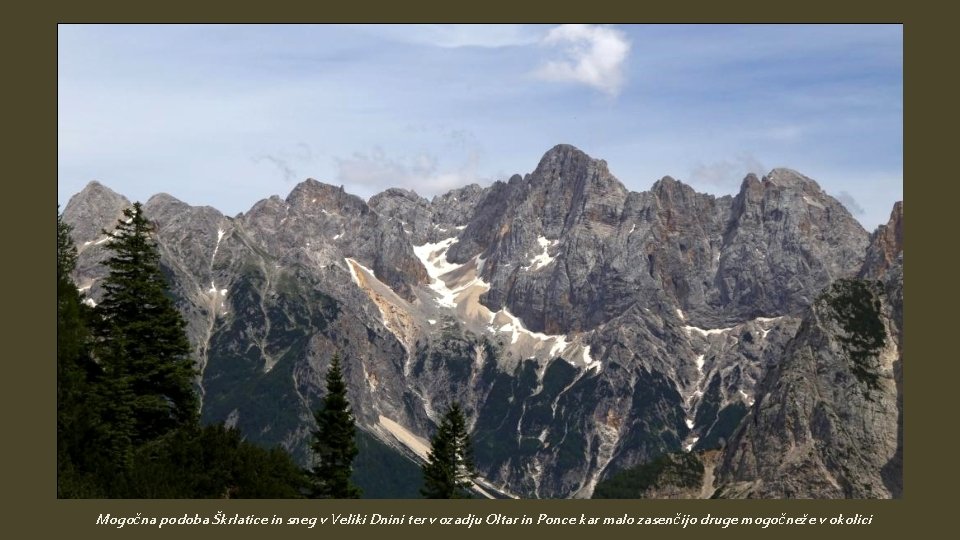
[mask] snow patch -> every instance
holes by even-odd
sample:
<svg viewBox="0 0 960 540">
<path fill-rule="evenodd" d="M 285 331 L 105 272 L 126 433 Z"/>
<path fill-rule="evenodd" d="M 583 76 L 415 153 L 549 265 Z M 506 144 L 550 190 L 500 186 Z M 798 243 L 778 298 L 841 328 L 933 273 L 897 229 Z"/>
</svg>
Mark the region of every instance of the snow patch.
<svg viewBox="0 0 960 540">
<path fill-rule="evenodd" d="M 562 355 L 572 344 L 567 335 L 549 335 L 539 332 L 533 332 L 526 328 L 521 319 L 510 313 L 508 309 L 504 308 L 492 314 L 491 325 L 498 318 L 506 318 L 507 322 L 498 327 L 490 326 L 491 331 L 502 333 L 509 333 L 511 338 L 511 344 L 516 344 L 521 337 L 525 336 L 543 343 L 553 342 L 549 350 L 549 356 L 554 357 Z M 599 362 L 595 362 L 589 355 L 589 346 L 585 346 L 582 355 L 584 365 L 588 368 L 599 367 Z"/>
<path fill-rule="evenodd" d="M 224 229 L 218 228 L 217 233 L 217 239 L 213 253 L 211 257 L 211 270 L 213 265 L 222 239 L 225 233 Z"/>
<path fill-rule="evenodd" d="M 725 333 L 735 329 L 735 327 L 724 328 L 718 329 L 703 329 L 687 325 L 682 328 L 688 333 L 686 334 L 691 335 L 694 331 L 704 336 L 719 334 Z"/>
<path fill-rule="evenodd" d="M 685 316 L 681 309 L 677 308 L 676 311 L 677 314 L 680 319 L 686 321 Z"/>
<path fill-rule="evenodd" d="M 531 271 L 535 271 L 548 265 L 556 258 L 549 255 L 549 249 L 559 243 L 556 239 L 552 241 L 542 236 L 538 236 L 537 242 L 540 246 L 542 251 L 533 257 L 528 265 L 524 269 Z"/>
<path fill-rule="evenodd" d="M 428 286 L 436 295 L 434 301 L 439 307 L 458 310 L 460 317 L 472 317 L 485 323 L 488 331 L 494 334 L 509 334 L 510 345 L 516 345 L 528 355 L 531 351 L 548 351 L 551 357 L 562 356 L 566 351 L 576 355 L 576 350 L 570 350 L 574 340 L 565 335 L 553 335 L 530 331 L 518 317 L 514 315 L 505 307 L 493 313 L 479 302 L 479 294 L 490 290 L 490 285 L 481 278 L 485 261 L 478 255 L 463 264 L 452 264 L 446 258 L 447 250 L 458 241 L 455 236 L 440 241 L 413 247 L 415 254 L 423 264 L 431 280 Z M 590 357 L 589 347 L 584 346 L 582 352 L 583 367 L 599 368 L 601 363 Z M 540 236 L 539 243 L 546 249 L 557 243 Z M 565 358 L 569 363 L 582 367 L 570 358 Z"/>
<path fill-rule="evenodd" d="M 427 321 L 430 325 L 434 325 L 438 322 L 436 320 L 432 319 L 428 319 Z"/>
<path fill-rule="evenodd" d="M 693 429 L 694 425 L 694 421 L 692 419 L 688 418 L 685 421 L 688 428 L 689 429 Z"/>
<path fill-rule="evenodd" d="M 333 240 L 337 240 L 343 236 L 343 233 L 342 233 L 335 235 L 333 238 Z"/>
<path fill-rule="evenodd" d="M 591 345 L 587 345 L 583 347 L 582 354 L 582 359 L 586 368 L 588 369 L 595 369 L 599 371 L 601 366 L 599 360 L 594 360 L 590 354 Z"/>
<path fill-rule="evenodd" d="M 112 236 L 108 235 L 100 239 L 95 242 L 95 245 L 99 245 L 104 243 L 110 240 Z"/>
<path fill-rule="evenodd" d="M 691 452 L 693 447 L 699 439 L 699 437 L 693 437 L 688 444 L 684 446 L 684 450 L 687 452 Z"/>
<path fill-rule="evenodd" d="M 763 324 L 768 324 L 776 322 L 783 318 L 782 316 L 778 317 L 771 318 L 763 317 L 759 317 L 754 320 L 757 322 Z M 765 339 L 771 330 L 772 329 L 761 327 L 762 339 Z"/>
<path fill-rule="evenodd" d="M 556 357 L 563 353 L 564 350 L 571 344 L 567 342 L 565 335 L 554 336 L 556 340 L 554 344 L 551 348 L 549 353 L 551 357 Z"/>
<path fill-rule="evenodd" d="M 435 243 L 429 243 L 413 247 L 415 255 L 420 259 L 431 279 L 429 287 L 440 296 L 436 301 L 441 307 L 457 308 L 456 296 L 467 288 L 474 285 L 486 286 L 489 290 L 489 286 L 478 277 L 464 285 L 453 289 L 449 288 L 446 283 L 441 277 L 461 268 L 463 265 L 453 264 L 447 261 L 446 254 L 450 246 L 457 242 L 457 237 L 451 237 Z M 476 262 L 480 262 L 479 255 Z M 479 267 L 477 272 L 479 276 Z"/>
<path fill-rule="evenodd" d="M 632 227 L 628 234 L 632 234 L 636 229 L 636 225 L 635 222 L 632 226 Z"/>
<path fill-rule="evenodd" d="M 91 307 L 96 307 L 96 302 L 90 298 L 85 298 L 82 302 Z"/>
</svg>

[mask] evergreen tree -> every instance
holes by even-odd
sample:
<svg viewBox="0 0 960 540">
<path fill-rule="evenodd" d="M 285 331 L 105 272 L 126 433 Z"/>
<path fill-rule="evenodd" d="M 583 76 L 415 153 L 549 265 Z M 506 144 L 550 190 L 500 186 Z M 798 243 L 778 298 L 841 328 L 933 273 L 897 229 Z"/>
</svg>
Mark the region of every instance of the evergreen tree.
<svg viewBox="0 0 960 540">
<path fill-rule="evenodd" d="M 151 234 L 154 228 L 144 215 L 141 204 L 137 202 L 124 213 L 113 233 L 103 232 L 111 237 L 106 247 L 114 253 L 105 263 L 110 272 L 103 284 L 104 296 L 96 311 L 98 318 L 95 332 L 97 339 L 97 354 L 107 382 L 105 396 L 112 409 L 108 419 L 118 446 L 112 450 L 119 451 L 126 439 L 135 446 L 152 440 L 183 426 L 196 426 L 198 421 L 198 399 L 192 383 L 196 373 L 191 355 L 191 348 L 185 333 L 185 322 L 168 294 L 167 284 L 161 269 L 159 251 Z M 117 456 L 125 461 L 130 457 L 122 452 Z"/>
<path fill-rule="evenodd" d="M 286 452 L 279 448 L 266 449 L 244 440 L 239 430 L 218 424 L 195 429 L 181 429 L 144 445 L 136 450 L 123 498 L 301 498 L 306 487 L 303 471 Z"/>
<path fill-rule="evenodd" d="M 314 413 L 318 428 L 314 433 L 311 447 L 317 464 L 312 469 L 309 474 L 312 482 L 312 498 L 360 498 L 361 490 L 352 483 L 352 463 L 358 452 L 356 441 L 355 424 L 347 397 L 347 389 L 343 377 L 339 354 L 334 354 L 331 364 L 326 376 L 326 394 L 322 407 Z"/>
<path fill-rule="evenodd" d="M 469 489 L 477 475 L 472 458 L 472 447 L 464 416 L 459 404 L 454 403 L 445 414 L 437 433 L 432 439 L 428 463 L 423 467 L 424 487 L 420 490 L 423 497 L 435 499 L 470 498 Z"/>
<path fill-rule="evenodd" d="M 79 396 L 84 376 L 80 365 L 86 343 L 86 332 L 82 319 L 82 308 L 81 298 L 70 275 L 75 269 L 77 258 L 77 251 L 70 237 L 70 227 L 64 223 L 58 209 L 57 222 L 57 363 L 58 429 L 65 422 L 71 405 Z"/>
<path fill-rule="evenodd" d="M 77 251 L 70 237 L 70 227 L 64 223 L 58 207 L 57 222 L 57 440 L 58 496 L 68 496 L 77 491 L 76 478 L 78 474 L 73 457 L 82 443 L 80 406 L 86 394 L 86 379 L 83 367 L 83 357 L 86 351 L 86 332 L 82 318 L 83 307 L 80 296 L 70 275 L 76 267 Z"/>
<path fill-rule="evenodd" d="M 264 449 L 243 440 L 239 431 L 222 425 L 199 427 L 192 379 L 194 372 L 182 319 L 169 298 L 159 265 L 159 254 L 149 235 L 150 227 L 139 204 L 126 212 L 108 246 L 115 252 L 107 264 L 111 271 L 104 283 L 106 295 L 95 311 L 85 306 L 70 276 L 76 267 L 77 252 L 70 238 L 70 229 L 58 211 L 57 278 L 57 441 L 58 497 L 161 498 L 200 498 L 215 497 L 298 498 L 307 490 L 303 471 L 283 449 Z M 93 329 L 94 342 L 87 328 Z"/>
</svg>

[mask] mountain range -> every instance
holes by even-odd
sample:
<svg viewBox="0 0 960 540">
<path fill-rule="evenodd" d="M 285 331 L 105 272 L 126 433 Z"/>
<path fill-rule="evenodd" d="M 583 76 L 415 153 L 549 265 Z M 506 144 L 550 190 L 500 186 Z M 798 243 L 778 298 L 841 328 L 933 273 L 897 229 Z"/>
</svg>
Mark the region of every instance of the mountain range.
<svg viewBox="0 0 960 540">
<path fill-rule="evenodd" d="M 411 191 L 391 188 L 364 201 L 339 187 L 307 179 L 283 198 L 273 195 L 233 218 L 159 193 L 144 203 L 145 215 L 154 223 L 163 266 L 197 354 L 203 420 L 239 427 L 248 439 L 266 445 L 280 444 L 306 464 L 314 410 L 322 399 L 324 375 L 334 351 L 340 352 L 352 407 L 362 433 L 414 461 L 424 459 L 439 415 L 455 400 L 467 411 L 481 490 L 493 497 L 590 498 L 599 483 L 668 453 L 693 453 L 706 459 L 695 496 L 785 498 L 900 497 L 902 489 L 902 202 L 895 205 L 888 224 L 869 234 L 836 199 L 797 171 L 779 168 L 762 177 L 747 175 L 735 196 L 704 195 L 668 176 L 644 192 L 629 192 L 605 164 L 566 144 L 549 149 L 533 172 L 486 186 L 470 185 L 427 200 Z M 95 181 L 71 199 L 62 213 L 80 253 L 75 279 L 91 305 L 102 296 L 106 236 L 130 201 Z M 679 496 L 676 492 L 652 490 L 650 496 Z"/>
</svg>

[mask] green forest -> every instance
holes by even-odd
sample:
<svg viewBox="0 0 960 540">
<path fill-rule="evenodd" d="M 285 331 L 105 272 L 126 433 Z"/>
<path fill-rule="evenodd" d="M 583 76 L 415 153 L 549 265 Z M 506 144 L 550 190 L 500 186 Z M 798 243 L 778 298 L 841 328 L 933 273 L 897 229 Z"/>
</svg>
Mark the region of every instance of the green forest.
<svg viewBox="0 0 960 540">
<path fill-rule="evenodd" d="M 385 466 L 400 472 L 406 491 L 400 496 L 417 496 L 410 488 L 413 465 L 401 466 L 396 454 L 357 428 L 350 407 L 339 355 L 334 350 L 326 379 L 326 395 L 315 412 L 316 428 L 311 439 L 312 463 L 304 469 L 282 448 L 264 448 L 246 441 L 241 431 L 220 424 L 201 425 L 195 363 L 182 316 L 177 310 L 163 273 L 151 223 L 136 202 L 119 220 L 106 245 L 111 255 L 104 263 L 109 272 L 103 283 L 103 298 L 91 307 L 70 277 L 77 265 L 77 251 L 58 209 L 57 226 L 57 497 L 71 498 L 357 498 L 365 495 L 359 484 L 369 485 L 367 496 L 389 496 L 392 478 L 376 478 Z M 454 404 L 444 416 L 421 474 L 421 495 L 432 498 L 468 497 L 471 480 L 476 477 L 462 410 Z M 357 463 L 366 471 L 357 475 Z"/>
</svg>

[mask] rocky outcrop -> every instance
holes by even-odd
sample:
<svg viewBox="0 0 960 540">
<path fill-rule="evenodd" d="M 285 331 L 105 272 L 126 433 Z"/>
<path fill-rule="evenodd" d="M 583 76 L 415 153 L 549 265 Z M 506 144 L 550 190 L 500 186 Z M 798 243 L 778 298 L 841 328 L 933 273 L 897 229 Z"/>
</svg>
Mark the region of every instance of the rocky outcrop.
<svg viewBox="0 0 960 540">
<path fill-rule="evenodd" d="M 80 192 L 74 195 L 63 209 L 63 221 L 72 227 L 71 236 L 79 255 L 74 275 L 78 288 L 87 295 L 89 303 L 94 298 L 100 298 L 102 294 L 100 287 L 99 278 L 106 274 L 103 262 L 111 255 L 104 247 L 109 238 L 103 231 L 112 231 L 121 217 L 123 210 L 131 206 L 130 201 L 96 181 L 92 181 Z"/>
<path fill-rule="evenodd" d="M 881 279 L 886 272 L 898 264 L 898 258 L 902 257 L 903 245 L 903 202 L 899 201 L 894 206 L 887 224 L 880 225 L 870 238 L 870 243 L 867 249 L 864 263 L 859 275 L 866 279 Z"/>
<path fill-rule="evenodd" d="M 733 204 L 731 219 L 725 232 L 725 253 L 721 256 L 716 284 L 720 302 L 728 316 L 781 312 L 795 312 L 809 305 L 825 285 L 836 279 L 854 274 L 862 264 L 868 240 L 866 233 L 839 202 L 825 194 L 814 181 L 788 169 L 775 169 L 761 180 L 751 175 L 746 178 Z"/>
<path fill-rule="evenodd" d="M 435 197 L 430 202 L 409 190 L 392 188 L 373 196 L 369 202 L 370 208 L 382 216 L 399 221 L 407 233 L 412 244 L 417 246 L 429 243 L 435 243 L 455 235 L 469 223 L 479 200 L 487 192 L 476 183 Z"/>
<path fill-rule="evenodd" d="M 896 204 L 889 224 L 874 232 L 860 276 L 880 279 L 839 279 L 808 310 L 795 337 L 788 343 L 781 362 L 770 370 L 759 389 L 757 401 L 725 451 L 718 473 L 720 497 L 806 498 L 885 498 L 901 496 L 902 486 L 902 203 Z"/>
</svg>

